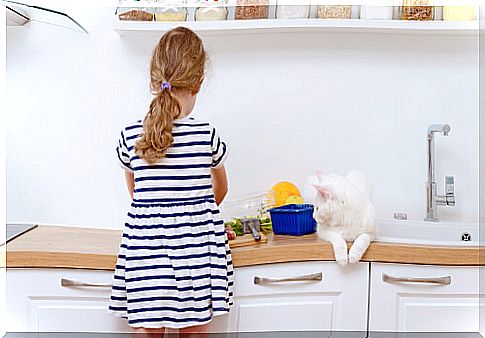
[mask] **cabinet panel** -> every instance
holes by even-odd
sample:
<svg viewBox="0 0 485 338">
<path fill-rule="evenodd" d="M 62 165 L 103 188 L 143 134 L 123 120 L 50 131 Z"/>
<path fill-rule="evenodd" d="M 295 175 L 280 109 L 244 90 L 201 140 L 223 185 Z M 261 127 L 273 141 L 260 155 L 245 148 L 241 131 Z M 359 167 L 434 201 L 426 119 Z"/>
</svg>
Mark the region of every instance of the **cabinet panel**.
<svg viewBox="0 0 485 338">
<path fill-rule="evenodd" d="M 35 299 L 31 300 L 31 316 L 36 322 L 37 330 L 42 332 L 49 331 L 94 331 L 98 332 L 125 331 L 129 331 L 129 328 L 122 319 L 118 320 L 108 313 L 106 310 L 108 303 L 106 299 L 93 300 L 79 298 L 75 299 Z"/>
<path fill-rule="evenodd" d="M 61 277 L 85 282 L 111 284 L 112 271 L 101 271 L 58 269 L 9 269 L 7 273 L 7 331 L 95 331 L 126 332 L 131 330 L 125 320 L 116 317 L 107 312 L 109 303 L 110 287 L 102 288 L 78 287 L 69 288 L 60 286 Z"/>
<path fill-rule="evenodd" d="M 266 299 L 260 299 L 259 303 L 253 302 L 239 304 L 238 323 L 239 330 L 244 332 L 253 331 L 303 331 L 307 330 L 316 331 L 332 331 L 332 323 L 335 319 L 334 306 L 333 301 L 327 299 L 317 300 L 321 297 L 315 297 L 303 300 L 298 297 L 293 300 L 289 297 L 282 300 L 272 298 Z"/>
<path fill-rule="evenodd" d="M 370 323 L 368 328 L 372 331 L 401 331 L 474 332 L 478 331 L 479 300 L 478 277 L 479 267 L 456 267 L 407 265 L 376 263 L 371 263 L 371 272 Z M 396 281 L 385 281 L 385 275 L 399 279 Z M 423 283 L 423 278 L 429 281 L 434 281 L 440 283 Z"/>
<path fill-rule="evenodd" d="M 405 295 L 399 295 L 398 304 L 398 315 L 399 331 L 436 331 L 438 327 L 442 332 L 475 332 L 478 325 L 478 300 L 476 295 L 458 295 L 450 297 L 444 297 L 439 295 L 421 297 L 417 297 Z"/>
<path fill-rule="evenodd" d="M 240 331 L 277 331 L 286 330 L 299 331 L 312 330 L 329 331 L 334 330 L 365 331 L 367 326 L 368 271 L 369 267 L 368 263 L 361 263 L 343 268 L 339 266 L 334 262 L 297 262 L 266 265 L 236 269 L 235 278 L 235 315 L 237 319 L 236 327 Z M 254 282 L 254 276 L 269 278 L 292 278 L 315 273 L 322 273 L 322 280 L 282 282 L 273 282 L 258 284 Z"/>
</svg>

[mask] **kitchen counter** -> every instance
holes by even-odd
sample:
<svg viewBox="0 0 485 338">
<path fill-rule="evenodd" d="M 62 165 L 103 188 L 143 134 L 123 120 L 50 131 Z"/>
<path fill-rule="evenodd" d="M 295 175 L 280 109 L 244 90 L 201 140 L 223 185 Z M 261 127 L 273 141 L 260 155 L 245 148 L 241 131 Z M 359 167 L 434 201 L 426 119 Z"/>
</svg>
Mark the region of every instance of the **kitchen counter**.
<svg viewBox="0 0 485 338">
<path fill-rule="evenodd" d="M 114 270 L 119 245 L 123 231 L 117 230 L 55 226 L 39 226 L 34 229 L 13 240 L 7 244 L 6 260 L 7 268 L 73 268 L 107 270 Z M 240 267 L 264 264 L 301 261 L 330 261 L 335 260 L 331 244 L 318 238 L 316 234 L 297 236 L 268 235 L 268 243 L 255 244 L 254 246 L 233 248 L 232 253 L 234 267 Z M 479 256 L 479 247 L 460 247 L 417 245 L 373 242 L 361 261 L 376 262 L 467 266 L 482 265 Z"/>
</svg>

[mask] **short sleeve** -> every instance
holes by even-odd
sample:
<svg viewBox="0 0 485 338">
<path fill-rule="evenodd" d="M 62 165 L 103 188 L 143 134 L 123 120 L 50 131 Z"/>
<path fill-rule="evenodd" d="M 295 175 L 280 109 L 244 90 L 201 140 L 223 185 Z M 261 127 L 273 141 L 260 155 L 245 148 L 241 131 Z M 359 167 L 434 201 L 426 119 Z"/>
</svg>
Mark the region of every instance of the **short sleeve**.
<svg viewBox="0 0 485 338">
<path fill-rule="evenodd" d="M 124 169 L 129 171 L 133 171 L 130 161 L 130 157 L 128 152 L 128 148 L 123 131 L 122 130 L 119 138 L 118 143 L 118 144 L 116 148 L 116 152 L 118 157 L 119 163 L 122 167 Z"/>
<path fill-rule="evenodd" d="M 225 143 L 220 138 L 215 128 L 212 128 L 211 139 L 212 156 L 212 160 L 211 167 L 213 168 L 217 168 L 223 165 L 227 157 L 227 147 Z"/>
</svg>

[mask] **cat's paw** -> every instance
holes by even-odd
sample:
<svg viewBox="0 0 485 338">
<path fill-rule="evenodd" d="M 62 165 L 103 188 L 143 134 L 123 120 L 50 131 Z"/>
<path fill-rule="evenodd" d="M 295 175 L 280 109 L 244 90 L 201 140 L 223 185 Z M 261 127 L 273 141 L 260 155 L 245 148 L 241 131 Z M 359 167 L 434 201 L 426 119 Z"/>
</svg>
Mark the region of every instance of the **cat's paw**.
<svg viewBox="0 0 485 338">
<path fill-rule="evenodd" d="M 348 261 L 349 263 L 354 264 L 360 261 L 361 256 L 355 253 L 351 252 L 349 254 Z"/>
<path fill-rule="evenodd" d="M 348 258 L 347 255 L 337 255 L 336 257 L 336 261 L 339 265 L 343 267 L 344 266 L 346 266 L 348 262 Z"/>
</svg>

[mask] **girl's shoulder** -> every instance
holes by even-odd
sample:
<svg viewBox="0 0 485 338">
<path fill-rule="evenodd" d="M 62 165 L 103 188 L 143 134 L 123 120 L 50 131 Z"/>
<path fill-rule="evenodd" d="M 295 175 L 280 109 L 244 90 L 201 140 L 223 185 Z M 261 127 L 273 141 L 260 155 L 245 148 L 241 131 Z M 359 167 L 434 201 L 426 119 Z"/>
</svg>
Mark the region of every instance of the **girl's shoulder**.
<svg viewBox="0 0 485 338">
<path fill-rule="evenodd" d="M 133 121 L 127 124 L 123 127 L 122 132 L 129 134 L 131 134 L 141 132 L 139 131 L 143 129 L 143 121 L 141 120 L 135 120 L 137 121 Z"/>
<path fill-rule="evenodd" d="M 173 125 L 176 129 L 180 129 L 188 131 L 191 130 L 196 130 L 200 131 L 202 130 L 206 130 L 211 134 L 215 132 L 215 128 L 212 123 L 207 121 L 201 120 L 191 117 L 184 117 L 186 118 L 178 119 L 174 120 Z M 122 132 L 124 138 L 133 139 L 142 134 L 143 130 L 143 120 L 139 120 L 133 121 L 127 124 L 123 127 Z"/>
<path fill-rule="evenodd" d="M 131 143 L 135 141 L 143 131 L 143 121 L 141 120 L 137 120 L 129 123 L 124 126 L 121 131 L 121 138 L 124 144 L 128 145 L 128 143 Z"/>
<path fill-rule="evenodd" d="M 185 117 L 185 118 L 174 120 L 174 129 L 173 129 L 175 133 L 181 132 L 185 133 L 189 132 L 193 132 L 195 134 L 208 134 L 212 135 L 217 131 L 213 124 L 207 121 L 201 120 L 191 117 Z"/>
<path fill-rule="evenodd" d="M 174 126 L 179 127 L 201 127 L 212 128 L 211 124 L 209 122 L 200 120 L 192 117 L 184 117 L 186 118 L 178 119 L 174 120 Z"/>
</svg>

